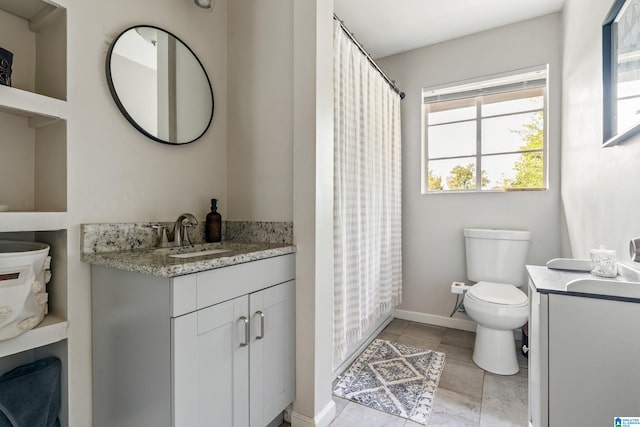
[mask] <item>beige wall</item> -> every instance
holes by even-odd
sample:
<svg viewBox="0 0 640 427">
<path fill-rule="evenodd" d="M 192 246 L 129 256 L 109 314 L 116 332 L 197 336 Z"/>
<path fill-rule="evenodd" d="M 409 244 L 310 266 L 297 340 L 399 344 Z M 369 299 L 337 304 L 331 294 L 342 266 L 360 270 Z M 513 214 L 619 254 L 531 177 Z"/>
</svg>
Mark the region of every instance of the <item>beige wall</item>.
<svg viewBox="0 0 640 427">
<path fill-rule="evenodd" d="M 217 0 L 213 12 L 204 12 L 193 5 L 191 1 L 162 0 L 112 1 L 85 0 L 69 2 L 68 17 L 68 89 L 69 117 L 67 129 L 68 141 L 68 210 L 71 224 L 69 242 L 79 242 L 79 224 L 93 222 L 171 221 L 183 212 L 190 212 L 202 220 L 209 208 L 209 199 L 214 196 L 221 199 L 222 216 L 226 214 L 227 197 L 226 108 L 226 57 L 227 53 L 226 0 Z M 130 125 L 118 110 L 107 88 L 104 67 L 106 52 L 111 41 L 125 28 L 140 23 L 151 24 L 167 29 L 183 40 L 200 58 L 212 82 L 216 107 L 211 128 L 200 140 L 186 146 L 173 146 L 157 143 L 143 136 Z M 90 267 L 79 261 L 79 245 L 69 243 L 69 305 L 70 425 L 75 426 L 91 426 L 91 346 Z"/>
<path fill-rule="evenodd" d="M 228 220 L 293 221 L 293 9 L 291 0 L 258 1 L 254 0 L 235 0 L 229 3 L 228 24 L 228 85 L 230 96 L 228 100 L 228 202 Z"/>
<path fill-rule="evenodd" d="M 466 281 L 463 229 L 469 227 L 530 229 L 533 234 L 527 263 L 541 264 L 552 258 L 560 255 L 560 184 L 559 180 L 560 146 L 561 47 L 562 43 L 561 20 L 559 13 L 545 16 L 384 58 L 378 62 L 407 95 L 402 103 L 403 163 L 403 302 L 398 309 L 419 313 L 423 321 L 446 320 L 454 306 L 455 298 L 450 292 L 450 283 L 455 280 Z M 550 63 L 549 85 L 550 89 L 549 122 L 549 191 L 535 192 L 445 194 L 421 195 L 421 88 L 435 86 L 538 65 Z"/>
<path fill-rule="evenodd" d="M 68 129 L 70 163 L 69 168 L 69 212 L 80 213 L 83 220 L 97 221 L 172 220 L 185 210 L 203 219 L 208 210 L 210 197 L 216 196 L 224 202 L 226 194 L 226 1 L 218 1 L 212 13 L 203 12 L 188 1 L 159 0 L 119 1 L 106 3 L 95 0 L 73 2 L 73 7 L 69 12 L 69 99 L 70 117 Z M 213 86 L 216 108 L 211 128 L 201 139 L 192 144 L 181 146 L 158 144 L 142 135 L 127 122 L 117 108 L 108 91 L 104 70 L 106 49 L 115 36 L 127 27 L 141 22 L 165 28 L 181 38 L 201 59 Z"/>
<path fill-rule="evenodd" d="M 629 238 L 640 236 L 640 220 L 638 216 L 640 205 L 640 193 L 636 185 L 640 180 L 640 170 L 638 160 L 640 156 L 640 138 L 636 137 L 619 146 L 611 148 L 602 148 L 602 92 L 601 25 L 612 4 L 613 0 L 567 0 L 563 14 L 564 32 L 563 40 L 564 44 L 562 163 L 562 198 L 567 220 L 572 252 L 575 257 L 588 257 L 589 249 L 604 245 L 617 250 L 618 259 L 629 262 L 628 249 Z"/>
<path fill-rule="evenodd" d="M 228 145 L 227 149 L 228 219 L 236 220 L 295 221 L 296 269 L 296 394 L 293 417 L 293 426 L 327 426 L 335 414 L 335 406 L 331 398 L 331 359 L 332 349 L 333 281 L 332 232 L 333 210 L 333 172 L 332 11 L 332 3 L 322 0 L 290 1 L 234 0 L 229 3 L 228 18 Z"/>
<path fill-rule="evenodd" d="M 294 0 L 293 7 L 294 62 L 293 67 L 294 96 L 293 100 L 294 146 L 293 192 L 296 254 L 296 396 L 292 418 L 292 427 L 326 427 L 335 415 L 335 405 L 331 397 L 332 368 L 333 268 L 333 119 L 333 53 L 332 20 L 333 4 L 324 0 Z"/>
</svg>

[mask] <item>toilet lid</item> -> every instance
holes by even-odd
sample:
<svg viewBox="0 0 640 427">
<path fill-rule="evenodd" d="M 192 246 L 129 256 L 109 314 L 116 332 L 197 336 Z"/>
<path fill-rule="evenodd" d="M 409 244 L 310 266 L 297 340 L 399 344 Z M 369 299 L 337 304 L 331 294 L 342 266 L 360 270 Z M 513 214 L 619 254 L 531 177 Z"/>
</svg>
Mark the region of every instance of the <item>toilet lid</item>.
<svg viewBox="0 0 640 427">
<path fill-rule="evenodd" d="M 500 283 L 486 282 L 479 282 L 472 286 L 468 291 L 469 296 L 475 297 L 475 299 L 497 304 L 510 305 L 521 305 L 528 302 L 528 298 L 526 294 L 513 285 Z"/>
</svg>

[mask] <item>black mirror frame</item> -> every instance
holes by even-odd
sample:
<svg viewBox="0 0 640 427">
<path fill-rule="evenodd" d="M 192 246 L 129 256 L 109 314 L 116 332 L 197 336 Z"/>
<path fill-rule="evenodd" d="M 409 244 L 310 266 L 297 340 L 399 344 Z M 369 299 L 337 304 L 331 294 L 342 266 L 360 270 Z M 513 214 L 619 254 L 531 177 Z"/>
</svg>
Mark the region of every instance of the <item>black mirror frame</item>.
<svg viewBox="0 0 640 427">
<path fill-rule="evenodd" d="M 152 25 L 144 24 L 140 24 L 129 27 L 119 33 L 117 37 L 111 43 L 107 52 L 105 62 L 105 68 L 108 88 L 114 100 L 120 111 L 130 124 L 141 133 L 154 141 L 170 145 L 182 145 L 194 142 L 203 136 L 209 128 L 212 122 L 215 106 L 215 101 L 211 82 L 205 68 L 200 60 L 190 47 L 174 34 L 164 29 Z M 207 124 L 201 134 L 189 141 L 183 142 L 173 142 L 161 139 L 156 136 L 151 134 L 138 124 L 128 112 L 122 103 L 116 92 L 113 82 L 110 64 L 113 50 L 118 40 L 127 32 L 133 29 L 141 27 L 152 28 L 166 33 L 170 35 L 180 42 L 191 53 L 198 63 L 206 77 L 211 97 L 211 113 Z"/>
<path fill-rule="evenodd" d="M 633 0 L 615 0 L 602 26 L 602 49 L 603 67 L 602 71 L 603 79 L 603 146 L 607 147 L 617 145 L 629 139 L 633 136 L 640 132 L 640 122 L 630 128 L 619 134 L 615 132 L 617 112 L 616 91 L 617 80 L 616 63 L 616 50 L 617 39 L 616 35 L 615 21 L 627 2 Z"/>
</svg>

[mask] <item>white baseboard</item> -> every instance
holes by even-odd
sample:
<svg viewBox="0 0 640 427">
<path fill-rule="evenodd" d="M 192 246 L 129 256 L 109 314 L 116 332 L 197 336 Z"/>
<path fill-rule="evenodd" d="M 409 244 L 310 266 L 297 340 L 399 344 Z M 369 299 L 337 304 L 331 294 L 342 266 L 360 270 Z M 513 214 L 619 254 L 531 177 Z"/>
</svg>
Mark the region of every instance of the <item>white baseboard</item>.
<svg viewBox="0 0 640 427">
<path fill-rule="evenodd" d="M 425 313 L 396 309 L 394 313 L 395 318 L 433 325 L 442 326 L 450 328 L 475 332 L 476 330 L 476 322 L 470 320 L 453 318 Z"/>
<path fill-rule="evenodd" d="M 476 332 L 476 322 L 470 320 L 453 318 L 430 314 L 396 309 L 393 316 L 399 319 L 412 321 L 427 324 L 447 327 L 449 328 Z M 520 340 L 522 336 L 521 328 L 514 330 L 515 339 Z"/>
<path fill-rule="evenodd" d="M 299 413 L 294 409 L 291 415 L 291 423 L 292 427 L 328 427 L 336 415 L 336 406 L 334 400 L 330 399 L 326 406 L 313 418 L 308 417 Z"/>
</svg>

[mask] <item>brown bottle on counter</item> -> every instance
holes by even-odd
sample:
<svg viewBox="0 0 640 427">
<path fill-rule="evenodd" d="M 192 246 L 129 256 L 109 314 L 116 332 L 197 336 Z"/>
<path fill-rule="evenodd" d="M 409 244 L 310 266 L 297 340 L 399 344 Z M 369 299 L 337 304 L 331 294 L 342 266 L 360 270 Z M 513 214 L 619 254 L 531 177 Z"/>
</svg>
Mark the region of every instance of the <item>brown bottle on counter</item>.
<svg viewBox="0 0 640 427">
<path fill-rule="evenodd" d="M 221 225 L 222 221 L 221 216 L 217 211 L 217 199 L 211 199 L 211 212 L 207 214 L 206 219 L 205 237 L 207 242 L 221 242 Z"/>
</svg>

